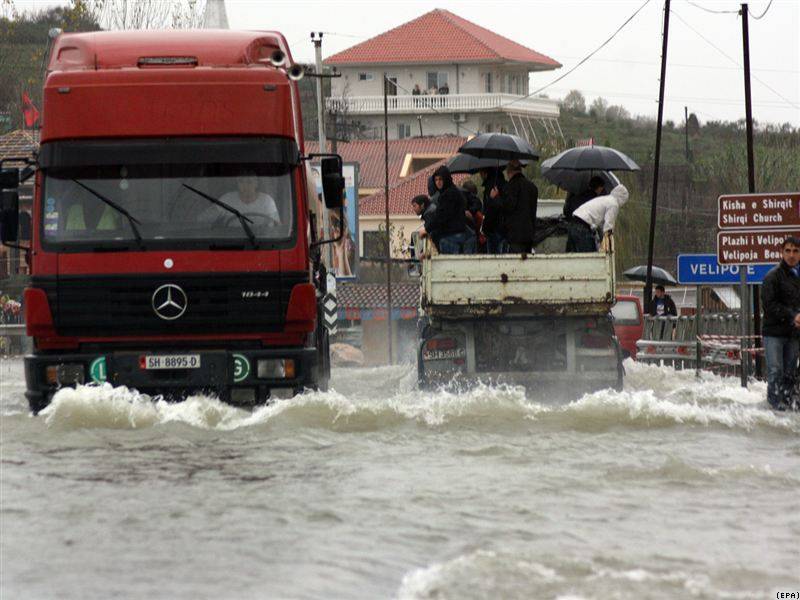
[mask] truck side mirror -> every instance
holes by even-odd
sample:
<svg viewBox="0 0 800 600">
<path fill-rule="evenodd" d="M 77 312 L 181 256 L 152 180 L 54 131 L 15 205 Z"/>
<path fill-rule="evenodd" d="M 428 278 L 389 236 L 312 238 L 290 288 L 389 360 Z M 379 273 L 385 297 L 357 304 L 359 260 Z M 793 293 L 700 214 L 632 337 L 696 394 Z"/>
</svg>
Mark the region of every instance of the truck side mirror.
<svg viewBox="0 0 800 600">
<path fill-rule="evenodd" d="M 0 243 L 17 242 L 19 231 L 19 193 L 15 190 L 0 192 Z"/>
<path fill-rule="evenodd" d="M 326 208 L 331 209 L 341 208 L 343 205 L 343 198 L 345 186 L 341 158 L 337 157 L 325 158 L 321 160 L 321 175 L 323 192 Z"/>
<path fill-rule="evenodd" d="M 19 175 L 19 170 L 15 168 L 10 169 L 0 169 L 0 190 L 15 189 L 19 187 L 20 180 Z"/>
</svg>

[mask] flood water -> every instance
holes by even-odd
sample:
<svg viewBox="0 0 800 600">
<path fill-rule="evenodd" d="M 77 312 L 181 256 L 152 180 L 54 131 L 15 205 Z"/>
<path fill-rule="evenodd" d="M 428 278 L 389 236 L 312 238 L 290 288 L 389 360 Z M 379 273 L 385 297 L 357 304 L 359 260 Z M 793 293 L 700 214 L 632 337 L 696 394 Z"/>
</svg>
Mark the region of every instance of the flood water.
<svg viewBox="0 0 800 600">
<path fill-rule="evenodd" d="M 743 390 L 732 380 L 627 363 L 626 388 L 543 405 L 527 399 L 521 390 L 483 387 L 464 394 L 418 392 L 412 367 L 337 370 L 330 393 L 311 393 L 250 412 L 234 409 L 209 398 L 195 397 L 180 404 L 154 403 L 129 390 L 93 387 L 62 391 L 43 415 L 28 415 L 20 359 L 0 361 L 0 595 L 3 599 L 210 598 L 387 598 L 410 599 L 532 598 L 775 598 L 778 591 L 800 591 L 800 414 L 773 413 L 766 407 L 764 383 Z"/>
</svg>

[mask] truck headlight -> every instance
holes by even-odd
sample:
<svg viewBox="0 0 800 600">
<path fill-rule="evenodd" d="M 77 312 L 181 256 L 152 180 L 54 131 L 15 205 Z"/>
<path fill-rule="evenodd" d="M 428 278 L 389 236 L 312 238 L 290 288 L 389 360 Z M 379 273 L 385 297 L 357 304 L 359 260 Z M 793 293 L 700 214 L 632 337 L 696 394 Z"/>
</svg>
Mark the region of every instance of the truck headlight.
<svg viewBox="0 0 800 600">
<path fill-rule="evenodd" d="M 295 377 L 295 361 L 292 359 L 259 359 L 257 362 L 257 377 L 260 379 L 291 379 Z"/>
<path fill-rule="evenodd" d="M 61 363 L 63 364 L 49 365 L 45 369 L 46 380 L 49 385 L 68 385 L 83 384 L 85 381 L 85 369 L 83 364 L 79 363 Z"/>
</svg>

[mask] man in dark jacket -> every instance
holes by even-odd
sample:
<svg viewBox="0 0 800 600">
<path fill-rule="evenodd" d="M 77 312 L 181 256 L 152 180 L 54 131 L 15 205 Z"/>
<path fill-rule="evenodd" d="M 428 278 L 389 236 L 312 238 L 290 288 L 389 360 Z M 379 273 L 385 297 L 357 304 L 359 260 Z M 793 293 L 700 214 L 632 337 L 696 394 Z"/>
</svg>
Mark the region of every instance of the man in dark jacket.
<svg viewBox="0 0 800 600">
<path fill-rule="evenodd" d="M 651 303 L 650 312 L 650 316 L 677 316 L 677 309 L 675 304 L 671 297 L 665 293 L 665 288 L 662 284 L 655 287 L 655 297 Z"/>
<path fill-rule="evenodd" d="M 506 235 L 510 253 L 530 253 L 532 249 L 535 228 L 538 199 L 538 188 L 523 175 L 521 165 L 518 160 L 511 160 L 506 169 L 508 180 L 503 196 L 494 191 L 490 194 L 492 198 L 501 197 L 501 207 L 506 223 Z"/>
<path fill-rule="evenodd" d="M 564 216 L 569 219 L 577 208 L 596 197 L 601 196 L 605 194 L 605 184 L 603 179 L 598 176 L 593 176 L 589 181 L 588 188 L 577 194 L 569 193 L 564 205 L 563 212 Z"/>
<path fill-rule="evenodd" d="M 423 227 L 427 233 L 430 233 L 430 229 L 433 216 L 436 210 L 436 205 L 425 195 L 417 195 L 412 200 L 412 208 L 415 214 L 420 217 L 420 218 L 423 223 Z"/>
<path fill-rule="evenodd" d="M 483 212 L 484 218 L 481 230 L 487 239 L 487 254 L 500 254 L 505 252 L 505 224 L 501 208 L 501 198 L 507 183 L 500 168 L 480 169 L 483 188 Z M 493 189 L 497 189 L 498 193 L 495 197 L 490 196 Z"/>
<path fill-rule="evenodd" d="M 466 201 L 462 193 L 454 184 L 448 168 L 442 165 L 434 173 L 434 184 L 438 192 L 436 199 L 437 207 L 430 222 L 431 229 L 430 234 L 441 254 L 468 254 L 475 253 L 475 237 L 467 231 L 466 222 Z"/>
<path fill-rule="evenodd" d="M 768 375 L 768 403 L 775 409 L 784 411 L 788 403 L 783 391 L 787 386 L 785 379 L 794 379 L 800 350 L 800 260 L 800 239 L 790 236 L 785 239 L 782 246 L 782 261 L 765 276 L 761 291 L 764 313 L 762 331 Z"/>
</svg>

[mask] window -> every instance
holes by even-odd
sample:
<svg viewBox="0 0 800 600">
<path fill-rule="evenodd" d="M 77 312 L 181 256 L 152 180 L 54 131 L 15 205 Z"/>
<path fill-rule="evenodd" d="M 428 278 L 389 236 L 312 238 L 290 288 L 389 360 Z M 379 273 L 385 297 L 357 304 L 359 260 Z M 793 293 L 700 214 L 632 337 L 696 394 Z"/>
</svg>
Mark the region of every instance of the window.
<svg viewBox="0 0 800 600">
<path fill-rule="evenodd" d="M 373 75 L 372 73 L 364 72 L 360 72 L 358 75 L 358 80 L 361 81 L 369 81 L 373 80 Z"/>
<path fill-rule="evenodd" d="M 363 252 L 362 256 L 367 259 L 372 258 L 386 257 L 386 234 L 382 231 L 363 231 Z"/>
<path fill-rule="evenodd" d="M 438 93 L 443 88 L 447 88 L 449 92 L 448 79 L 448 72 L 427 72 L 427 90 L 436 89 Z"/>
<path fill-rule="evenodd" d="M 640 318 L 638 308 L 636 302 L 629 300 L 621 300 L 616 302 L 612 307 L 612 314 L 614 319 L 614 323 L 618 325 L 638 325 L 640 322 Z"/>
<path fill-rule="evenodd" d="M 509 93 L 514 93 L 518 95 L 522 95 L 522 83 L 520 75 L 512 75 L 509 89 Z"/>
<path fill-rule="evenodd" d="M 182 148 L 173 148 L 169 160 L 162 164 L 157 152 L 141 151 L 164 144 L 155 138 L 141 142 L 138 149 L 109 143 L 97 148 L 90 144 L 82 144 L 83 153 L 69 161 L 57 162 L 65 153 L 41 157 L 46 166 L 42 192 L 45 200 L 42 213 L 44 243 L 78 248 L 81 244 L 96 247 L 176 247 L 187 244 L 206 246 L 219 241 L 246 245 L 252 235 L 259 243 L 290 240 L 294 227 L 295 198 L 293 186 L 293 165 L 266 161 L 272 158 L 265 153 L 264 162 L 252 163 L 218 162 L 220 153 L 203 158 L 202 149 L 224 148 L 231 157 L 241 150 L 252 152 L 252 147 L 228 140 L 215 144 L 207 140 L 184 142 Z M 234 211 L 242 212 L 249 221 L 246 229 Z M 269 145 L 259 141 L 258 149 L 269 150 Z"/>
<path fill-rule="evenodd" d="M 484 74 L 485 86 L 485 93 L 493 93 L 493 73 L 489 72 Z"/>
<path fill-rule="evenodd" d="M 398 139 L 403 139 L 411 137 L 411 128 L 410 124 L 404 123 L 398 123 Z"/>
</svg>

